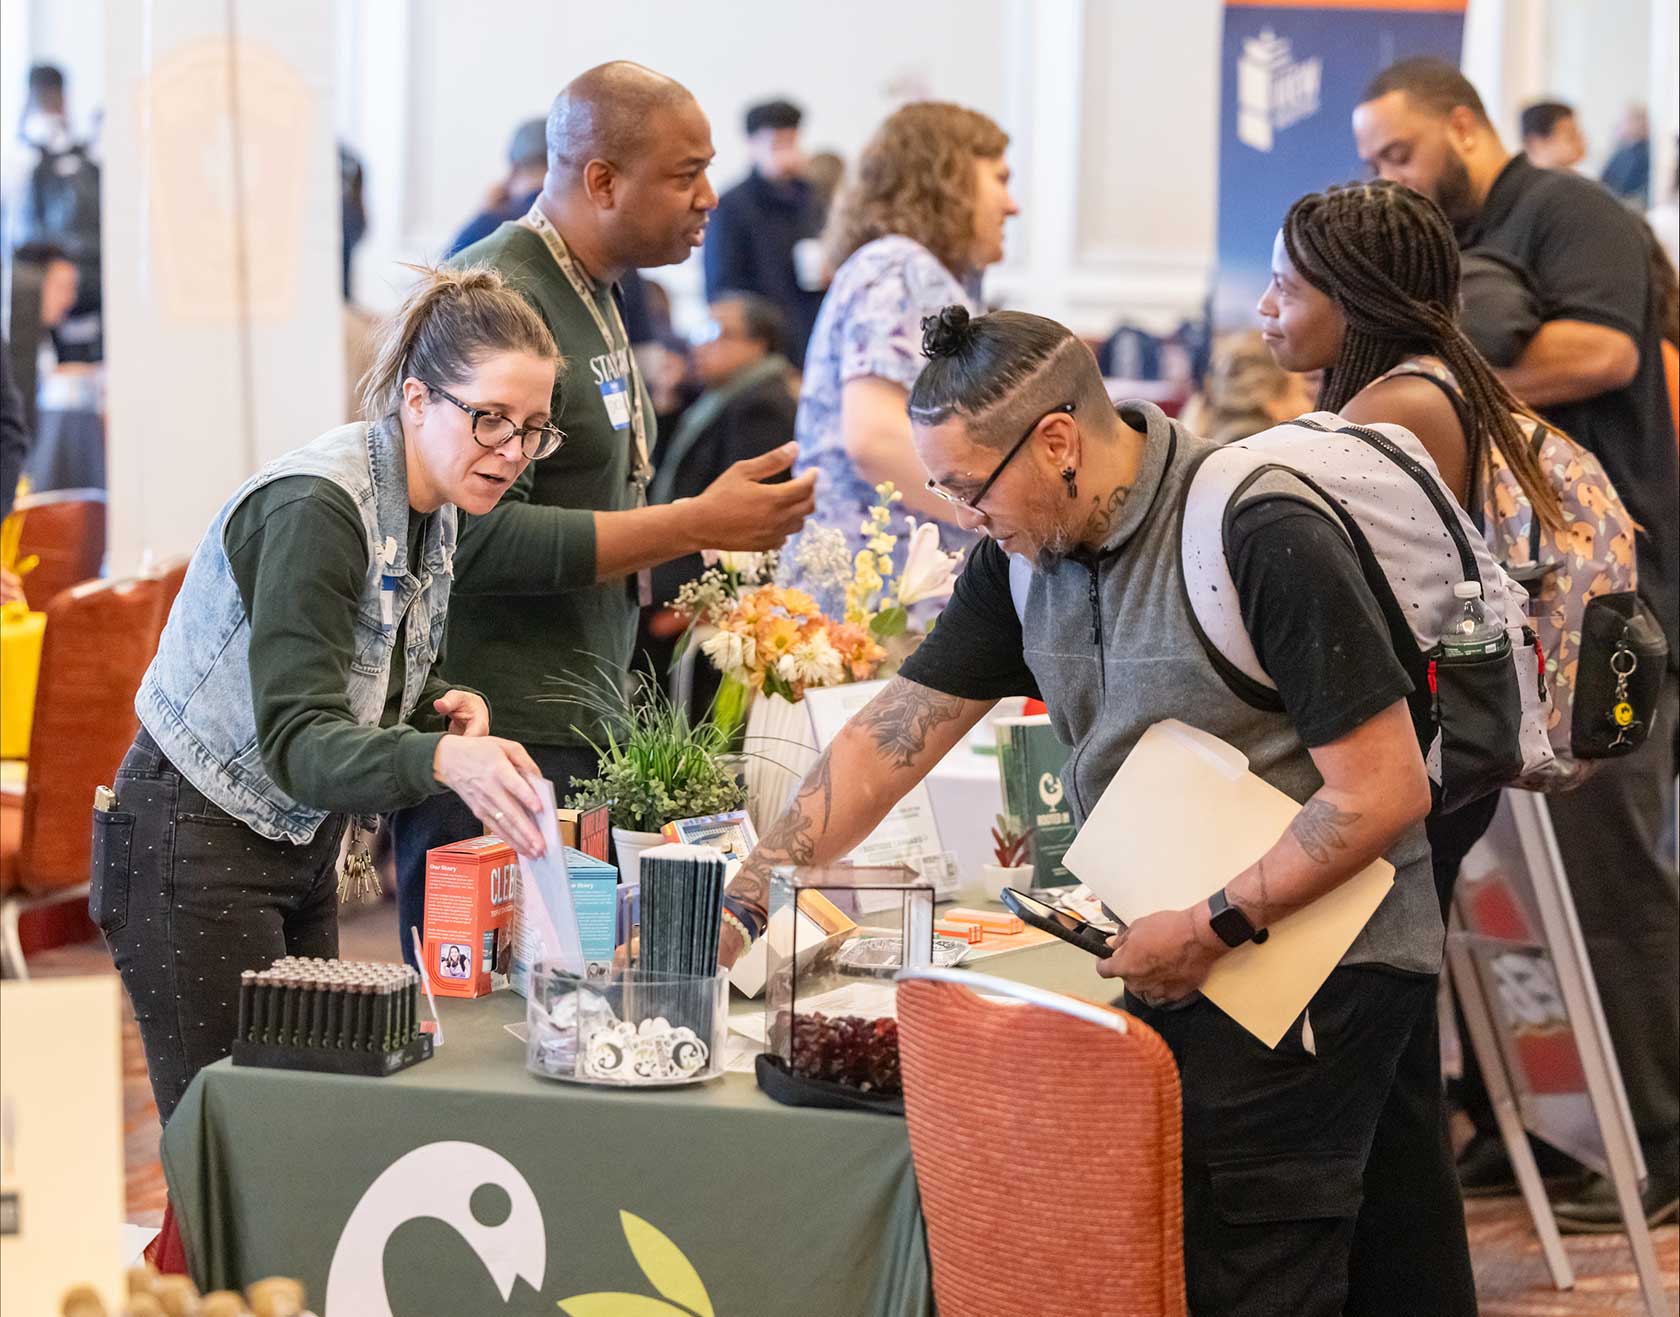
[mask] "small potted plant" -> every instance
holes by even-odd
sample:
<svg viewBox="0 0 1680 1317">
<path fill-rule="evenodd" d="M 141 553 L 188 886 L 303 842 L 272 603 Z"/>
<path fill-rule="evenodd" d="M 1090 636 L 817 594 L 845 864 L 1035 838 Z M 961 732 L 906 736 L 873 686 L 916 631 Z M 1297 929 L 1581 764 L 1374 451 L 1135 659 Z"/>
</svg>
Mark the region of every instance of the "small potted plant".
<svg viewBox="0 0 1680 1317">
<path fill-rule="evenodd" d="M 1027 891 L 1032 885 L 1034 870 L 1030 846 L 1035 829 L 1031 826 L 1019 831 L 1011 819 L 1000 814 L 990 832 L 994 843 L 995 863 L 982 865 L 982 884 L 989 900 L 998 901 L 1004 886 Z"/>
<path fill-rule="evenodd" d="M 608 804 L 621 878 L 626 883 L 638 881 L 640 851 L 662 843 L 661 829 L 667 822 L 722 813 L 743 807 L 746 793 L 730 750 L 729 735 L 710 717 L 691 722 L 687 708 L 677 705 L 649 673 L 636 672 L 625 695 L 599 684 L 570 682 L 567 697 L 598 716 L 605 729 L 602 743 L 590 742 L 598 757 L 598 777 L 577 780 L 567 804 L 574 809 Z"/>
</svg>

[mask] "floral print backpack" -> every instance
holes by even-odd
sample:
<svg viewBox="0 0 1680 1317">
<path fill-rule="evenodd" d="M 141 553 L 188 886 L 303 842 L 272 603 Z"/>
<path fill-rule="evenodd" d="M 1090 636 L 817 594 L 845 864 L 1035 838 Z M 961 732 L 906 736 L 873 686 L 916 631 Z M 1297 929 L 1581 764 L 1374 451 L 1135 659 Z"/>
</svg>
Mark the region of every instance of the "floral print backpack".
<svg viewBox="0 0 1680 1317">
<path fill-rule="evenodd" d="M 1497 448 L 1490 448 L 1488 468 L 1475 476 L 1468 513 L 1507 572 L 1528 589 L 1530 623 L 1540 639 L 1551 700 L 1549 731 L 1555 763 L 1516 785 L 1543 791 L 1563 791 L 1584 781 L 1600 760 L 1629 754 L 1646 740 L 1666 661 L 1667 644 L 1653 614 L 1637 595 L 1635 537 L 1638 529 L 1598 460 L 1578 443 L 1521 413 L 1518 421 L 1562 504 L 1566 526 L 1559 532 L 1547 531 Z M 1418 356 L 1404 362 L 1383 376 L 1420 375 L 1439 384 L 1467 423 L 1467 407 L 1452 371 L 1436 357 Z"/>
</svg>

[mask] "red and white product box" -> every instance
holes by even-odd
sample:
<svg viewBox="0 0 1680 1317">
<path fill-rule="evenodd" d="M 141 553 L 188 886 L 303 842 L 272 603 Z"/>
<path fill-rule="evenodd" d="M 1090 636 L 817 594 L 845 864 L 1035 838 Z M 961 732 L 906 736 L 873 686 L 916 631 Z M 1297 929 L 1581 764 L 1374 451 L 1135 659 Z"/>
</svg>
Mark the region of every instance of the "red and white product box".
<svg viewBox="0 0 1680 1317">
<path fill-rule="evenodd" d="M 473 998 L 505 985 L 511 953 L 512 920 L 519 889 L 519 867 L 513 848 L 496 836 L 479 836 L 430 850 L 427 855 L 423 968 L 438 996 Z"/>
</svg>

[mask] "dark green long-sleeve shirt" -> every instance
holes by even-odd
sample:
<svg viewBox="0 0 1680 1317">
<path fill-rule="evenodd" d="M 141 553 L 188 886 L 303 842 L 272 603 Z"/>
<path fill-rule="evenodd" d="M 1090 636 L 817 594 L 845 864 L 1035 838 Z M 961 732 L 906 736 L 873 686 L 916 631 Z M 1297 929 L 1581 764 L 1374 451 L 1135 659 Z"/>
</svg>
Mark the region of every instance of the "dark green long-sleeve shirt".
<svg viewBox="0 0 1680 1317">
<path fill-rule="evenodd" d="M 616 685 L 629 666 L 638 611 L 633 578 L 597 583 L 594 513 L 635 507 L 631 429 L 614 429 L 600 388 L 604 381 L 627 377 L 640 398 L 653 444 L 653 409 L 627 343 L 608 343 L 539 236 L 520 224 L 507 223 L 456 256 L 453 264 L 492 266 L 530 302 L 552 333 L 567 365 L 556 385 L 551 414 L 568 439 L 558 453 L 529 465 L 492 512 L 480 517 L 461 516 L 447 636 L 447 676 L 479 685 L 496 710 L 497 734 L 539 745 L 573 747 L 601 734 L 597 719 L 575 704 L 555 699 L 557 677 Z M 592 293 L 607 325 L 614 325 L 612 286 L 597 283 Z"/>
<path fill-rule="evenodd" d="M 256 727 L 264 765 L 279 787 L 302 803 L 335 812 L 383 812 L 415 804 L 441 789 L 433 778 L 433 758 L 444 726 L 431 703 L 451 688 L 433 667 L 407 725 L 398 721 L 405 678 L 405 618 L 398 628 L 385 707 L 378 727 L 357 724 L 346 696 L 356 620 L 369 564 L 366 532 L 351 496 L 329 479 L 301 475 L 284 477 L 254 491 L 228 518 L 222 539 L 251 628 L 249 662 Z M 421 553 L 425 516 L 410 512 L 407 557 L 414 562 Z"/>
</svg>

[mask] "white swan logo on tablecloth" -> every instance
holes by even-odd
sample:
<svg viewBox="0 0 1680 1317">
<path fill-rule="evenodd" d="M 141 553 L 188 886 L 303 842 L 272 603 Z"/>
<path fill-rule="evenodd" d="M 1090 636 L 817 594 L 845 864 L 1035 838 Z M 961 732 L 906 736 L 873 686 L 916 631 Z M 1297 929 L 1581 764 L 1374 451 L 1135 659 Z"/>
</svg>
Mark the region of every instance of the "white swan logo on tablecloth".
<svg viewBox="0 0 1680 1317">
<path fill-rule="evenodd" d="M 328 1277 L 324 1317 L 393 1317 L 384 1282 L 384 1249 L 397 1228 L 409 1221 L 426 1218 L 439 1219 L 459 1233 L 482 1262 L 505 1301 L 511 1296 L 515 1278 L 522 1278 L 535 1290 L 542 1289 L 545 1267 L 546 1243 L 543 1219 L 535 1195 L 521 1173 L 504 1157 L 476 1143 L 444 1141 L 421 1146 L 396 1160 L 368 1188 L 352 1212 L 338 1240 Z M 504 1222 L 494 1226 L 481 1225 L 471 1210 L 473 1193 L 488 1183 L 505 1190 L 512 1206 Z"/>
</svg>

